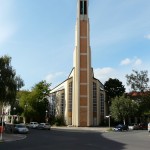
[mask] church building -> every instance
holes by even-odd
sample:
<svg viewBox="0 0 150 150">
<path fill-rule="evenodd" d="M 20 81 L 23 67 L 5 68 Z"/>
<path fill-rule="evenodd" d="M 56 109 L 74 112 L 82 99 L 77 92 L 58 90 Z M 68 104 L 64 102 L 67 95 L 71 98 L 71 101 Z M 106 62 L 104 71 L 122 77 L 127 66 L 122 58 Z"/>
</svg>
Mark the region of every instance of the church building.
<svg viewBox="0 0 150 150">
<path fill-rule="evenodd" d="M 97 79 L 94 76 L 93 68 L 91 66 L 91 58 L 90 35 L 89 12 L 88 8 L 89 2 L 89 0 L 77 0 L 77 15 L 75 33 L 75 47 L 73 57 L 73 67 L 67 79 L 51 90 L 50 95 L 51 99 L 54 103 L 55 104 L 53 109 L 54 111 L 54 115 L 59 116 L 63 116 L 65 121 L 66 125 L 70 125 L 79 127 L 98 126 L 99 126 L 102 120 L 104 120 L 106 114 L 105 113 L 105 93 L 103 84 Z"/>
</svg>

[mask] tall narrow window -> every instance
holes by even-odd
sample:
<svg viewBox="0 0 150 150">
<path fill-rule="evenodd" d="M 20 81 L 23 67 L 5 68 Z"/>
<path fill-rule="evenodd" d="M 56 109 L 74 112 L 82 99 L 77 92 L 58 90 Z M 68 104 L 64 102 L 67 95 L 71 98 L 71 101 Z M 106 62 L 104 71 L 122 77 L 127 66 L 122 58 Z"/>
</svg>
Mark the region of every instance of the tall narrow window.
<svg viewBox="0 0 150 150">
<path fill-rule="evenodd" d="M 65 94 L 63 92 L 61 95 L 61 114 L 64 115 L 64 100 Z"/>
<path fill-rule="evenodd" d="M 100 97 L 101 109 L 101 115 L 104 116 L 104 94 L 100 93 Z"/>
<path fill-rule="evenodd" d="M 70 82 L 69 85 L 69 95 L 68 108 L 68 112 L 72 112 L 72 82 Z"/>
<path fill-rule="evenodd" d="M 93 82 L 93 112 L 97 112 L 97 90 L 96 83 Z"/>
<path fill-rule="evenodd" d="M 84 14 L 84 1 L 80 1 L 80 13 L 81 15 Z"/>
<path fill-rule="evenodd" d="M 87 13 L 87 1 L 84 1 L 84 15 L 88 14 Z"/>
</svg>

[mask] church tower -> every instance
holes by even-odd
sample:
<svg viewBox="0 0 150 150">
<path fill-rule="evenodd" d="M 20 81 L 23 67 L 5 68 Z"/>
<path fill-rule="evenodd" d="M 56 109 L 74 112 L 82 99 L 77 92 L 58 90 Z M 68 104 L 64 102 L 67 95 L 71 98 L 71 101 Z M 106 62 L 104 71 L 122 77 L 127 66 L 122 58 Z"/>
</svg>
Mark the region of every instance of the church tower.
<svg viewBox="0 0 150 150">
<path fill-rule="evenodd" d="M 51 106 L 50 110 L 52 115 L 59 116 L 63 117 L 65 121 L 66 125 L 70 125 L 80 127 L 94 126 L 98 126 L 103 119 L 104 119 L 105 113 L 105 93 L 103 85 L 98 79 L 94 78 L 93 68 L 91 66 L 91 59 L 90 36 L 89 13 L 88 9 L 89 1 L 90 0 L 77 0 L 77 15 L 75 31 L 75 46 L 73 58 L 73 68 L 67 79 L 63 82 L 51 90 L 50 94 L 51 100 Z"/>
<path fill-rule="evenodd" d="M 73 97 L 73 110 L 74 116 L 72 116 L 73 118 L 73 124 L 75 124 L 77 126 L 90 126 L 91 124 L 91 104 L 91 86 L 91 80 L 92 76 L 91 69 L 91 56 L 89 32 L 89 26 L 88 7 L 88 0 L 78 0 L 77 7 L 77 15 L 76 26 L 75 41 L 74 60 L 74 79 L 73 90 L 74 88 Z"/>
</svg>

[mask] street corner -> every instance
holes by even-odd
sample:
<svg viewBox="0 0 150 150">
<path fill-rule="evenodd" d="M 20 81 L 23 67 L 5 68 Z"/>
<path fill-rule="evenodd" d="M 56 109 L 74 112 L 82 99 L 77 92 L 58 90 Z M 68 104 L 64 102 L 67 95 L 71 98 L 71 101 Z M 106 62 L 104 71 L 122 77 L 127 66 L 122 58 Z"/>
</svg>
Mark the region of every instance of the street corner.
<svg viewBox="0 0 150 150">
<path fill-rule="evenodd" d="M 8 142 L 21 140 L 25 139 L 27 136 L 26 135 L 18 134 L 8 134 L 4 133 L 3 136 L 3 140 L 2 138 L 1 142 Z"/>
</svg>

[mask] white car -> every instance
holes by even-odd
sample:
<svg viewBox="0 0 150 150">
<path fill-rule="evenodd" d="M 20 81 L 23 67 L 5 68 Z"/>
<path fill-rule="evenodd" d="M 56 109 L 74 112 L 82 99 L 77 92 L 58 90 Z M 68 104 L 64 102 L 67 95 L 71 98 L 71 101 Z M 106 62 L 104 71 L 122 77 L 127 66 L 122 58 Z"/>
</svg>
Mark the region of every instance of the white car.
<svg viewBox="0 0 150 150">
<path fill-rule="evenodd" d="M 29 129 L 25 126 L 27 125 L 21 124 L 15 124 L 13 130 L 14 133 L 29 133 Z"/>
<path fill-rule="evenodd" d="M 129 124 L 128 128 L 130 129 L 128 130 L 138 130 L 139 129 L 139 125 L 136 123 L 131 123 L 133 124 Z"/>
<path fill-rule="evenodd" d="M 37 128 L 39 124 L 37 123 L 39 122 L 30 122 L 27 126 L 30 128 Z"/>
<path fill-rule="evenodd" d="M 44 129 L 51 130 L 51 125 L 48 123 L 40 123 L 37 127 L 37 129 Z"/>
<path fill-rule="evenodd" d="M 150 121 L 148 124 L 148 132 L 150 132 Z"/>
</svg>

